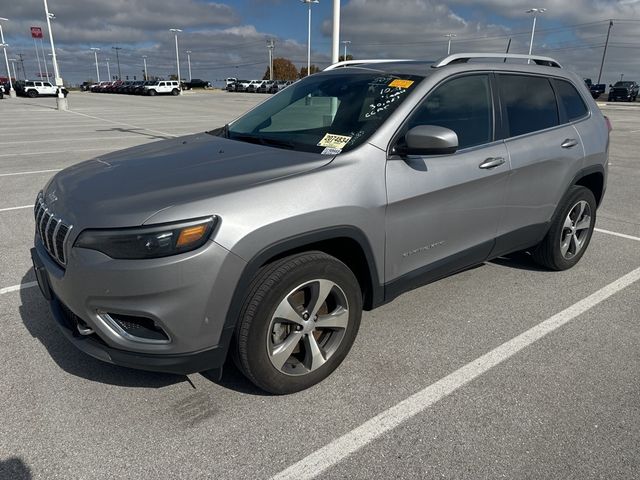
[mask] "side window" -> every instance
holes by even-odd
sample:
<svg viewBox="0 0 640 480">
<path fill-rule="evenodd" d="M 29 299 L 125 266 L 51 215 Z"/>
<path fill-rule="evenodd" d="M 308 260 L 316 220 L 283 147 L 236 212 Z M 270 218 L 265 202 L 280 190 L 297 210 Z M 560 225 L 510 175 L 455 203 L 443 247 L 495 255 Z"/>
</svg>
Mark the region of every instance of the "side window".
<svg viewBox="0 0 640 480">
<path fill-rule="evenodd" d="M 49 83 L 47 82 L 45 82 L 42 84 L 46 87 L 51 87 L 53 86 Z"/>
<path fill-rule="evenodd" d="M 518 75 L 508 75 L 500 74 L 499 79 L 502 100 L 507 112 L 507 119 L 509 127 L 509 136 L 516 136 L 545 129 L 559 125 L 558 109 L 554 92 L 548 79 L 541 77 Z"/>
<path fill-rule="evenodd" d="M 558 96 L 564 108 L 568 121 L 576 120 L 584 116 L 589 112 L 582 98 L 573 85 L 567 81 L 555 79 L 554 82 Z"/>
<path fill-rule="evenodd" d="M 165 86 L 165 82 L 160 82 L 159 85 L 160 87 L 164 87 Z"/>
<path fill-rule="evenodd" d="M 35 86 L 37 87 L 41 87 L 42 86 L 42 82 L 35 82 Z"/>
<path fill-rule="evenodd" d="M 489 77 L 486 73 L 455 78 L 439 86 L 429 94 L 409 120 L 407 131 L 415 126 L 422 125 L 433 125 L 445 127 L 454 131 L 458 136 L 460 149 L 491 142 L 493 138 L 493 110 Z"/>
</svg>

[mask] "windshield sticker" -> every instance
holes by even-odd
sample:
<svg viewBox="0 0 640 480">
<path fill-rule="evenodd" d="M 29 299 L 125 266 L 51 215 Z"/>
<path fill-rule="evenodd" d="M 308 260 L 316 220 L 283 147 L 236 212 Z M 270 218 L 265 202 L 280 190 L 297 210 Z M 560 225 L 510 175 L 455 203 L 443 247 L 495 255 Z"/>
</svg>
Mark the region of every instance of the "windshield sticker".
<svg viewBox="0 0 640 480">
<path fill-rule="evenodd" d="M 408 89 L 414 82 L 413 80 L 409 80 L 395 79 L 387 86 L 392 87 Z"/>
<path fill-rule="evenodd" d="M 346 136 L 338 135 L 327 133 L 317 145 L 321 147 L 327 147 L 331 148 L 340 149 L 344 148 L 351 139 L 351 136 Z"/>
<path fill-rule="evenodd" d="M 338 148 L 331 148 L 327 147 L 320 153 L 323 155 L 337 155 L 341 153 L 342 151 L 342 149 Z"/>
</svg>

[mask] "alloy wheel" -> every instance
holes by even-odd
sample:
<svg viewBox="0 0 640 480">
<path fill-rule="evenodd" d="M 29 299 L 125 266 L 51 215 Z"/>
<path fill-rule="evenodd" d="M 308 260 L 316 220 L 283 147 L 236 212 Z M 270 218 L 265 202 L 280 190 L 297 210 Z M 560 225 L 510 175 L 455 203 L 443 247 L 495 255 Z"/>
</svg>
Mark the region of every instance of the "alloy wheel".
<svg viewBox="0 0 640 480">
<path fill-rule="evenodd" d="M 568 260 L 576 256 L 583 248 L 588 237 L 592 221 L 591 208 L 588 202 L 581 200 L 572 207 L 565 220 L 560 237 L 560 251 L 563 257 Z"/>
</svg>

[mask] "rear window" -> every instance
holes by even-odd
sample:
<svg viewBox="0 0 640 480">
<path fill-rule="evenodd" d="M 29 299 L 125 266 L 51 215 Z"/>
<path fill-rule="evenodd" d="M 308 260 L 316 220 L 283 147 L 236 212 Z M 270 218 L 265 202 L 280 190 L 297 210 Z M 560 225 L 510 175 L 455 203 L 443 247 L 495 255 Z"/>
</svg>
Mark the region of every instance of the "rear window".
<svg viewBox="0 0 640 480">
<path fill-rule="evenodd" d="M 501 74 L 499 78 L 501 97 L 506 109 L 510 136 L 517 136 L 545 129 L 559 125 L 559 118 L 555 95 L 548 79 L 541 77 L 518 75 L 507 75 Z"/>
<path fill-rule="evenodd" d="M 579 93 L 572 84 L 566 81 L 556 79 L 554 82 L 558 96 L 563 107 L 568 121 L 573 121 L 583 117 L 588 113 L 588 109 Z"/>
</svg>

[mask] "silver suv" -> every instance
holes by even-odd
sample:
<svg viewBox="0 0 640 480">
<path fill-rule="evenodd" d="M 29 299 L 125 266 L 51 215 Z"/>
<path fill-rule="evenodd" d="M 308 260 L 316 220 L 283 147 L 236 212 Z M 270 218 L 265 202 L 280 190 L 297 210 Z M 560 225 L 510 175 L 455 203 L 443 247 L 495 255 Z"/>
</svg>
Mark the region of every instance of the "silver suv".
<svg viewBox="0 0 640 480">
<path fill-rule="evenodd" d="M 101 360 L 135 368 L 182 373 L 221 369 L 229 354 L 252 382 L 271 393 L 288 393 L 307 388 L 328 376 L 345 358 L 356 337 L 363 309 L 370 310 L 411 289 L 510 252 L 528 250 L 535 261 L 554 271 L 575 266 L 588 246 L 605 189 L 610 125 L 597 107 L 582 80 L 551 59 L 510 55 L 506 64 L 503 55 L 456 54 L 437 62 L 403 61 L 344 62 L 295 83 L 231 123 L 214 131 L 140 146 L 72 166 L 54 176 L 38 196 L 35 208 L 36 232 L 32 258 L 39 283 L 63 332 L 76 347 Z"/>
</svg>

